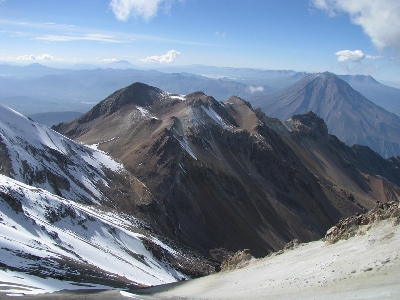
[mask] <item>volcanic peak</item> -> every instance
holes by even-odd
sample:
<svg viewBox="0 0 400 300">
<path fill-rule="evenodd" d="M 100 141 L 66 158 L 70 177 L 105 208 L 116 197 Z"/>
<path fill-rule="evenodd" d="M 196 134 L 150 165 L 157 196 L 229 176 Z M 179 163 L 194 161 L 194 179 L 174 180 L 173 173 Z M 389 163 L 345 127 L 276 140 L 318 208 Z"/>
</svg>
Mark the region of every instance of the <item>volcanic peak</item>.
<svg viewBox="0 0 400 300">
<path fill-rule="evenodd" d="M 145 84 L 143 83 L 137 82 L 115 92 L 99 103 L 95 106 L 86 114 L 79 121 L 81 124 L 86 123 L 97 118 L 101 116 L 104 117 L 108 116 L 119 110 L 122 107 L 126 105 L 132 104 L 143 107 L 151 105 L 155 102 L 165 97 L 166 93 L 159 89 Z"/>
</svg>

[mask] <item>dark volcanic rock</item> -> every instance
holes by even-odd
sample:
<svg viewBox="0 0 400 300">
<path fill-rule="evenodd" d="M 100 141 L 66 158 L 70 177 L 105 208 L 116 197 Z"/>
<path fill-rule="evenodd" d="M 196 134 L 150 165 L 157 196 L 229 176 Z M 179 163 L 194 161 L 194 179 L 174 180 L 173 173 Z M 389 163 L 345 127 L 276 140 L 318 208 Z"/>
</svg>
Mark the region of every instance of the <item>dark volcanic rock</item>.
<svg viewBox="0 0 400 300">
<path fill-rule="evenodd" d="M 294 130 L 297 134 L 307 136 L 315 139 L 319 137 L 326 137 L 328 134 L 328 128 L 323 119 L 319 117 L 313 112 L 308 112 L 307 114 L 295 115 L 291 118 L 295 123 L 297 125 L 295 130 Z"/>
</svg>

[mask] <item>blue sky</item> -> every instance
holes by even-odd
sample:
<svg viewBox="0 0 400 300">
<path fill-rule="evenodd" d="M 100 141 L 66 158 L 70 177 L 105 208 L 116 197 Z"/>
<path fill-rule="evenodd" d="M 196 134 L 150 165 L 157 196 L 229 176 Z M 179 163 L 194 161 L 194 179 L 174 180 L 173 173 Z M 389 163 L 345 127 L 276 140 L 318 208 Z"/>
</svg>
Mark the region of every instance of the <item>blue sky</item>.
<svg viewBox="0 0 400 300">
<path fill-rule="evenodd" d="M 34 62 L 57 65 L 69 63 L 106 63 L 117 60 L 126 60 L 137 66 L 152 68 L 170 64 L 179 65 L 201 64 L 217 66 L 258 68 L 263 69 L 287 69 L 312 72 L 329 71 L 340 74 L 370 74 L 376 78 L 400 82 L 400 1 L 394 0 L 202 0 L 0 0 L 0 61 L 28 64 Z"/>
</svg>

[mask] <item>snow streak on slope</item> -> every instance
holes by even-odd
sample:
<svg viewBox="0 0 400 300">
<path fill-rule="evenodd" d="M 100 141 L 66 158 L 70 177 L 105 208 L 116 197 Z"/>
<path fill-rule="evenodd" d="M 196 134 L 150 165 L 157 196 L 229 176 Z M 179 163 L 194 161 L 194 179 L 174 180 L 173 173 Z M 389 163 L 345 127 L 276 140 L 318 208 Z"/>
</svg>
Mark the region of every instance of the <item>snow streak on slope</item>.
<svg viewBox="0 0 400 300">
<path fill-rule="evenodd" d="M 66 288 L 73 289 L 72 282 L 83 285 L 87 288 L 101 285 L 119 287 L 156 285 L 175 281 L 186 276 L 175 270 L 167 263 L 159 261 L 144 245 L 145 240 L 153 242 L 173 255 L 177 252 L 156 238 L 142 233 L 138 233 L 141 222 L 133 217 L 127 218 L 108 212 L 104 217 L 91 207 L 61 198 L 41 189 L 31 187 L 0 174 L 0 280 L 5 288 L 26 285 L 27 292 L 43 292 Z"/>
<path fill-rule="evenodd" d="M 219 125 L 224 126 L 228 125 L 224 122 L 222 117 L 217 114 L 219 113 L 217 113 L 210 107 L 201 106 L 203 110 L 212 120 Z"/>
<path fill-rule="evenodd" d="M 45 189 L 66 198 L 89 203 L 100 203 L 104 197 L 98 189 L 99 185 L 108 186 L 108 181 L 102 169 L 106 168 L 115 172 L 121 169 L 121 165 L 102 152 L 86 147 L 71 140 L 42 125 L 36 123 L 7 107 L 0 105 L 0 134 L 1 148 L 5 147 L 5 151 L 11 161 L 11 169 L 8 175 L 19 181 Z"/>
</svg>

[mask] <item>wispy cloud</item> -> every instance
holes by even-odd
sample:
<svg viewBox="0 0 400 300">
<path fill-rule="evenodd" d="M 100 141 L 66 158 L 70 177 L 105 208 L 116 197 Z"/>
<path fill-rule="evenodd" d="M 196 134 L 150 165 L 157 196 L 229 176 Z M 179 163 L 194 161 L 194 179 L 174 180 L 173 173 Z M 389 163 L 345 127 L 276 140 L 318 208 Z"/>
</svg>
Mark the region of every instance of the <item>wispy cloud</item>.
<svg viewBox="0 0 400 300">
<path fill-rule="evenodd" d="M 111 35 L 102 34 L 98 33 L 91 33 L 93 34 L 71 35 L 48 35 L 38 36 L 34 38 L 37 40 L 50 41 L 57 42 L 61 42 L 82 41 L 94 41 L 108 43 L 125 43 L 134 41 L 134 39 L 129 39 L 118 37 Z"/>
<path fill-rule="evenodd" d="M 69 24 L 62 24 L 50 22 L 38 22 L 18 21 L 4 19 L 0 19 L 0 24 L 3 24 L 15 26 L 26 27 L 33 28 L 60 29 L 66 28 L 71 29 L 76 27 L 75 25 Z"/>
<path fill-rule="evenodd" d="M 175 0 L 113 0 L 110 2 L 110 6 L 114 14 L 118 20 L 125 21 L 129 19 L 132 16 L 136 18 L 142 18 L 147 21 L 150 20 L 156 16 L 159 9 L 163 9 L 164 13 L 169 13 L 172 5 Z M 179 0 L 179 2 L 184 2 L 184 0 Z"/>
<path fill-rule="evenodd" d="M 28 55 L 24 55 L 17 57 L 17 60 L 55 60 L 57 59 L 53 56 L 52 56 L 49 54 L 35 55 L 32 54 Z"/>
<path fill-rule="evenodd" d="M 105 58 L 103 59 L 99 57 L 97 57 L 96 60 L 106 62 L 119 62 L 120 60 L 116 58 Z"/>
<path fill-rule="evenodd" d="M 174 62 L 175 58 L 181 53 L 175 50 L 171 50 L 166 53 L 166 54 L 159 56 L 150 56 L 143 59 L 141 59 L 139 60 L 143 62 L 158 63 L 170 63 Z"/>
<path fill-rule="evenodd" d="M 227 34 L 228 33 L 224 32 L 216 31 L 214 34 L 214 36 L 225 38 Z"/>
<path fill-rule="evenodd" d="M 400 53 L 400 1 L 396 0 L 378 0 L 374 1 L 366 0 L 311 0 L 311 3 L 317 8 L 325 11 L 331 18 L 341 13 L 345 13 L 349 15 L 352 23 L 361 26 L 366 34 L 370 37 L 372 42 L 379 50 L 389 46 Z"/>
<path fill-rule="evenodd" d="M 214 44 L 203 43 L 187 40 L 179 40 L 152 35 L 147 35 L 114 31 L 100 31 L 89 28 L 72 25 L 68 25 L 52 23 L 18 22 L 4 19 L 0 19 L 0 24 L 5 24 L 23 28 L 25 31 L 9 30 L 3 33 L 15 37 L 24 37 L 36 40 L 59 42 L 80 41 L 95 41 L 107 43 L 127 43 L 137 41 L 153 41 L 161 43 L 169 43 L 206 46 L 218 46 Z M 38 34 L 36 30 L 31 30 L 34 28 L 44 29 L 40 32 L 51 32 L 51 34 Z"/>
</svg>

